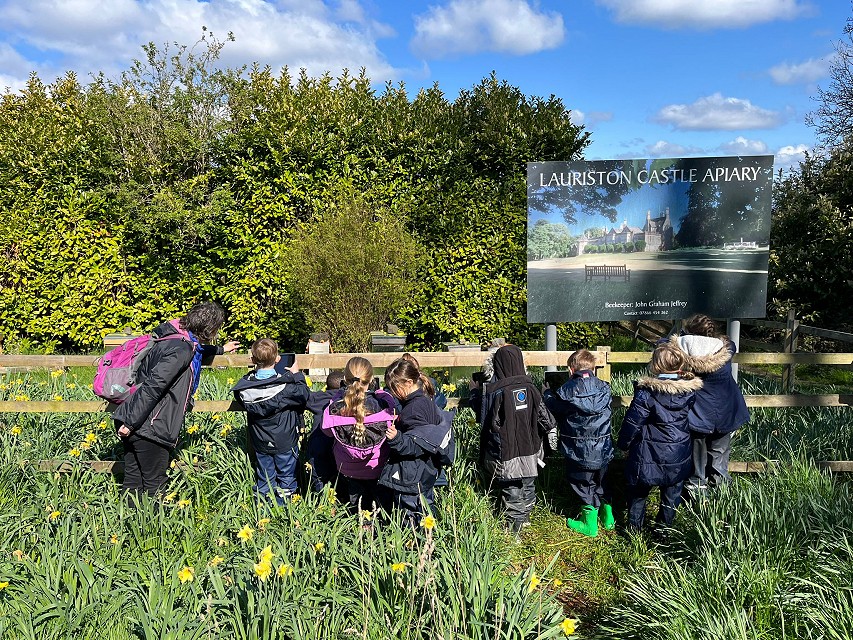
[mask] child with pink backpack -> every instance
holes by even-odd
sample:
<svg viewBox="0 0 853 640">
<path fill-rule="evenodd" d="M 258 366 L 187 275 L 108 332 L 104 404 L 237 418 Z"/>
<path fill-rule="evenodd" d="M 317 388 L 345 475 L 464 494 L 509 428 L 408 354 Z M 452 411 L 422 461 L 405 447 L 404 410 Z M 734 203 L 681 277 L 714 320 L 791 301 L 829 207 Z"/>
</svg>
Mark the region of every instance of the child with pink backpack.
<svg viewBox="0 0 853 640">
<path fill-rule="evenodd" d="M 388 455 L 386 432 L 394 423 L 396 402 L 388 392 L 371 389 L 373 381 L 373 368 L 370 361 L 356 355 L 348 361 L 344 371 L 345 388 L 338 392 L 323 414 L 322 431 L 334 440 L 333 455 L 340 475 L 346 477 L 349 508 L 353 512 L 364 510 L 373 511 L 376 505 L 376 492 L 377 482 Z"/>
</svg>

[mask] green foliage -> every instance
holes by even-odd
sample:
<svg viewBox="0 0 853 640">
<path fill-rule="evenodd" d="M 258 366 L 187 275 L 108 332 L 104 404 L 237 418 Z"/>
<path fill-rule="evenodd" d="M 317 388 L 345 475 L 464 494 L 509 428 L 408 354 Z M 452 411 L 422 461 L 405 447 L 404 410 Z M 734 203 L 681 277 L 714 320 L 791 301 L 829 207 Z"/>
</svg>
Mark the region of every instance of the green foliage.
<svg viewBox="0 0 853 640">
<path fill-rule="evenodd" d="M 577 159 L 589 137 L 573 123 L 560 99 L 529 97 L 493 76 L 449 101 L 436 85 L 409 98 L 403 86 L 388 85 L 378 93 L 364 74 L 339 78 L 275 75 L 268 68 L 216 69 L 222 43 L 207 32 L 194 47 L 144 47 L 144 56 L 116 80 L 101 76 L 82 87 L 72 75 L 46 87 L 34 76 L 25 92 L 0 97 L 0 257 L 0 329 L 11 342 L 26 340 L 39 349 L 94 349 L 102 334 L 126 327 L 141 331 L 205 298 L 222 302 L 230 312 L 223 334 L 248 341 L 264 334 L 301 351 L 309 321 L 295 293 L 289 261 L 293 233 L 319 222 L 344 184 L 391 219 L 401 220 L 427 252 L 413 279 L 424 286 L 397 318 L 417 347 L 431 347 L 452 339 L 486 340 L 499 335 L 522 341 L 530 333 L 525 320 L 525 163 L 533 159 Z"/>
<path fill-rule="evenodd" d="M 293 286 L 313 330 L 328 332 L 337 350 L 344 352 L 365 352 L 370 350 L 370 332 L 381 329 L 410 299 L 417 290 L 417 268 L 422 259 L 422 251 L 406 229 L 402 220 L 387 210 L 376 210 L 352 192 L 339 195 L 321 219 L 306 226 L 294 236 L 288 258 L 292 266 Z"/>
<path fill-rule="evenodd" d="M 808 156 L 798 170 L 776 180 L 772 228 L 769 281 L 769 296 L 772 300 L 771 308 L 782 316 L 790 308 L 795 308 L 802 320 L 834 328 L 851 327 L 849 307 L 839 301 L 848 300 L 853 294 L 853 217 L 853 175 L 849 169 L 853 158 L 853 150 L 841 148 L 834 151 L 826 158 Z"/>
</svg>

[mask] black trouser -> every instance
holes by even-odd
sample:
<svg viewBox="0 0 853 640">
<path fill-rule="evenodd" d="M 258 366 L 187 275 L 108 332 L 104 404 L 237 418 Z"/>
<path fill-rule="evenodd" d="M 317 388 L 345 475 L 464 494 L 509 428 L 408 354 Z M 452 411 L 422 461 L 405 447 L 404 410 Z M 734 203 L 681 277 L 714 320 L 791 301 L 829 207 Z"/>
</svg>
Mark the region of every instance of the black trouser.
<svg viewBox="0 0 853 640">
<path fill-rule="evenodd" d="M 568 484 L 584 505 L 592 506 L 597 509 L 604 503 L 611 504 L 612 502 L 609 490 L 605 480 L 607 465 L 597 470 L 587 470 L 576 467 L 573 461 L 566 460 L 566 476 Z"/>
<path fill-rule="evenodd" d="M 506 516 L 512 522 L 515 529 L 528 521 L 536 501 L 535 484 L 535 476 L 509 480 L 499 480 L 495 481 L 495 487 L 499 493 L 502 509 Z"/>
<path fill-rule="evenodd" d="M 633 485 L 628 485 L 628 527 L 638 530 L 643 527 L 645 516 L 647 498 L 654 485 L 648 485 L 640 483 Z M 673 522 L 676 510 L 681 501 L 681 494 L 684 482 L 668 486 L 660 486 L 660 508 L 655 522 L 670 526 Z"/>
<path fill-rule="evenodd" d="M 380 484 L 377 488 L 377 495 L 380 505 L 385 512 L 389 514 L 396 510 L 403 514 L 404 521 L 414 526 L 418 525 L 423 517 L 433 513 L 434 493 L 431 487 L 423 494 L 412 494 L 402 493 Z"/>
<path fill-rule="evenodd" d="M 730 476 L 728 472 L 728 465 L 731 452 L 731 445 L 732 433 L 721 434 L 716 432 L 708 434 L 692 434 L 692 455 L 694 466 L 693 474 L 686 482 L 686 488 L 693 491 L 717 487 L 730 481 Z"/>
<path fill-rule="evenodd" d="M 348 499 L 348 508 L 351 513 L 357 513 L 360 511 L 373 511 L 376 506 L 376 492 L 378 479 L 366 479 L 346 478 L 346 484 Z"/>
<path fill-rule="evenodd" d="M 122 489 L 138 493 L 144 491 L 153 497 L 167 482 L 167 474 L 171 449 L 166 446 L 133 434 L 123 440 L 125 452 L 124 461 L 125 465 Z"/>
</svg>

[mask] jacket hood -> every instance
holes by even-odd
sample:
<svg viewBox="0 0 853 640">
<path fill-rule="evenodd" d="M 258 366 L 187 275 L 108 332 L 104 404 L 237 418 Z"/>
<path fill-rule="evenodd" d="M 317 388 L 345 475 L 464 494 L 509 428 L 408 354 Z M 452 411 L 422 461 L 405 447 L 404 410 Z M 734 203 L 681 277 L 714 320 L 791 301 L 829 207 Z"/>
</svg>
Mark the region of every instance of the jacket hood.
<svg viewBox="0 0 853 640">
<path fill-rule="evenodd" d="M 612 399 L 610 387 L 598 378 L 591 375 L 586 378 L 575 376 L 557 390 L 556 395 L 563 400 L 572 404 L 578 408 L 592 414 L 600 413 L 609 407 Z"/>
<path fill-rule="evenodd" d="M 732 353 L 728 339 L 711 338 L 702 336 L 687 335 L 683 336 L 672 336 L 669 341 L 684 353 L 686 359 L 685 366 L 692 372 L 699 374 L 707 374 L 718 370 L 727 364 L 732 359 Z"/>
<path fill-rule="evenodd" d="M 495 353 L 493 359 L 494 372 L 497 379 L 501 379 L 526 375 L 522 351 L 516 345 L 508 344 L 498 349 Z"/>
<path fill-rule="evenodd" d="M 701 379 L 697 377 L 690 379 L 668 379 L 653 377 L 643 377 L 636 382 L 637 388 L 644 388 L 656 393 L 664 393 L 672 395 L 679 395 L 694 392 L 702 388 L 703 384 Z"/>
</svg>

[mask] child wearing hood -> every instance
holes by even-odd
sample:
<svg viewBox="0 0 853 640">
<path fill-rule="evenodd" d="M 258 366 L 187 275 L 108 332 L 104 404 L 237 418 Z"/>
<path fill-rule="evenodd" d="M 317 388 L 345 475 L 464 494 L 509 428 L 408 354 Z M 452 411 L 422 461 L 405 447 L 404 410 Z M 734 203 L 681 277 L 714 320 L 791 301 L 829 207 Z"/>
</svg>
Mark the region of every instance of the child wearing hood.
<svg viewBox="0 0 853 640">
<path fill-rule="evenodd" d="M 598 533 L 598 519 L 600 515 L 605 530 L 612 530 L 615 525 L 609 492 L 605 481 L 608 465 L 614 456 L 611 432 L 611 388 L 609 384 L 595 376 L 596 357 L 588 350 L 582 349 L 572 353 L 567 363 L 571 373 L 571 378 L 555 392 L 549 388 L 544 391 L 543 398 L 548 409 L 557 420 L 560 439 L 559 447 L 566 460 L 566 478 L 569 486 L 582 502 L 581 519 L 567 519 L 567 526 L 573 530 L 594 538 Z"/>
<path fill-rule="evenodd" d="M 636 531 L 641 530 L 644 523 L 647 497 L 654 486 L 660 487 L 661 499 L 656 522 L 670 527 L 680 502 L 683 483 L 692 473 L 691 442 L 688 415 L 695 402 L 696 392 L 702 388 L 702 381 L 691 373 L 684 371 L 685 358 L 681 350 L 671 344 L 662 344 L 654 350 L 649 368 L 651 374 L 635 382 L 634 396 L 622 424 L 617 447 L 628 452 L 624 475 L 628 484 L 628 527 Z"/>
<path fill-rule="evenodd" d="M 728 466 L 731 449 L 731 442 L 734 432 L 749 420 L 750 416 L 744 397 L 732 373 L 731 360 L 737 349 L 733 342 L 718 330 L 716 322 L 706 315 L 697 314 L 684 321 L 682 335 L 670 338 L 671 344 L 678 347 L 685 355 L 685 367 L 702 379 L 703 386 L 696 394 L 696 400 L 690 412 L 689 423 L 693 438 L 692 443 L 693 473 L 686 483 L 687 494 L 696 494 L 708 488 L 713 488 L 729 481 Z"/>
<path fill-rule="evenodd" d="M 507 345 L 497 349 L 493 357 L 494 379 L 483 388 L 482 398 L 481 447 L 480 454 L 487 486 L 498 493 L 503 511 L 509 520 L 511 531 L 517 534 L 528 522 L 536 500 L 534 483 L 540 466 L 544 466 L 543 436 L 547 436 L 556 449 L 556 423 L 546 407 L 539 391 L 526 373 L 521 350 L 516 345 Z"/>
</svg>

